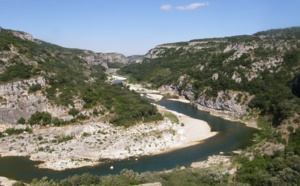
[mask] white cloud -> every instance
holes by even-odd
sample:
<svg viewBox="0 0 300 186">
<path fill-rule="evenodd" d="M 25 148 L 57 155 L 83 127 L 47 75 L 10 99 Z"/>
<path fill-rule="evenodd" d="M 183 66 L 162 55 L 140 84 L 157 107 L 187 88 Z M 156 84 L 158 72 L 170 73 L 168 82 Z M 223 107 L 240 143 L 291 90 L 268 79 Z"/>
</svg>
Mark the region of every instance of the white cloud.
<svg viewBox="0 0 300 186">
<path fill-rule="evenodd" d="M 207 2 L 205 3 L 193 3 L 189 5 L 185 6 L 177 6 L 176 9 L 179 10 L 194 10 L 200 7 L 204 6 L 208 6 L 210 4 Z"/>
<path fill-rule="evenodd" d="M 163 5 L 159 8 L 162 10 L 170 10 L 171 9 L 171 5 L 170 4 L 167 4 Z"/>
</svg>

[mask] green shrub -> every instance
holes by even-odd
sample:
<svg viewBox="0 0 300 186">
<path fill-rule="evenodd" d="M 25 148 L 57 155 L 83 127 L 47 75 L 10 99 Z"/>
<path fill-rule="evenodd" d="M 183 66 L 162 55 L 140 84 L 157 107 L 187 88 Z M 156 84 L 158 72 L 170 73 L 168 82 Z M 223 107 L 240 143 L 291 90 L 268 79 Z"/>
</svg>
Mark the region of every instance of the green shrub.
<svg viewBox="0 0 300 186">
<path fill-rule="evenodd" d="M 1 81 L 5 82 L 10 81 L 14 79 L 26 79 L 30 77 L 31 77 L 32 73 L 31 74 L 32 66 L 26 65 L 24 63 L 18 62 L 14 65 L 12 65 L 6 68 L 6 71 L 0 75 L 0 81 Z"/>
<path fill-rule="evenodd" d="M 28 92 L 28 93 L 32 93 L 37 91 L 40 90 L 42 89 L 40 88 L 42 88 L 40 84 L 36 84 L 31 86 L 30 85 Z"/>
<path fill-rule="evenodd" d="M 58 139 L 57 142 L 57 143 L 61 143 L 66 142 L 73 139 L 75 137 L 71 136 L 65 136 L 63 137 Z"/>
<path fill-rule="evenodd" d="M 74 118 L 79 112 L 79 110 L 75 109 L 76 108 L 71 108 L 68 113 L 69 114 L 73 116 Z"/>
<path fill-rule="evenodd" d="M 32 133 L 32 129 L 31 129 L 27 127 L 25 128 L 27 129 L 19 129 L 9 128 L 4 131 L 4 133 L 7 133 L 9 135 L 17 135 L 25 132 L 30 133 Z"/>
<path fill-rule="evenodd" d="M 24 118 L 22 117 L 18 119 L 17 123 L 20 124 L 25 124 L 26 122 Z"/>
<path fill-rule="evenodd" d="M 164 115 L 164 116 L 168 118 L 174 123 L 179 123 L 179 118 L 178 120 L 177 116 L 172 113 L 169 112 Z"/>
<path fill-rule="evenodd" d="M 51 123 L 51 118 L 52 118 L 50 113 L 46 112 L 39 112 L 37 111 L 36 113 L 32 114 L 29 120 L 28 121 L 29 124 L 32 125 L 36 124 L 45 126 L 46 125 Z"/>
</svg>

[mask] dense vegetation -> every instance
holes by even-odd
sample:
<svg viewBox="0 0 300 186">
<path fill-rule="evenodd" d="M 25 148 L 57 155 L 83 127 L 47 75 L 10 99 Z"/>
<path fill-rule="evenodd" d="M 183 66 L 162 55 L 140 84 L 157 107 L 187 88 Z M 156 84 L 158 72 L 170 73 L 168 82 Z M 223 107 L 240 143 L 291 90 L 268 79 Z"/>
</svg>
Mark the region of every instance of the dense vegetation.
<svg viewBox="0 0 300 186">
<path fill-rule="evenodd" d="M 215 98 L 220 91 L 232 90 L 247 93 L 254 98 L 248 103 L 244 103 L 251 109 L 257 109 L 261 112 L 258 121 L 262 130 L 255 136 L 255 145 L 246 150 L 248 155 L 237 156 L 235 162 L 241 165 L 236 174 L 237 182 L 241 185 L 245 184 L 256 185 L 300 185 L 299 169 L 300 165 L 300 117 L 300 85 L 299 81 L 300 75 L 300 27 L 293 28 L 272 30 L 257 33 L 251 36 L 243 36 L 215 39 L 194 40 L 190 43 L 200 42 L 201 50 L 196 49 L 196 47 L 188 47 L 189 43 L 179 43 L 172 44 L 167 47 L 160 46 L 148 53 L 157 57 L 145 59 L 142 64 L 133 64 L 123 67 L 118 73 L 129 76 L 135 81 L 149 83 L 156 87 L 163 85 L 175 85 L 179 90 L 183 90 L 191 86 L 196 94 L 194 98 L 205 95 L 209 98 Z M 285 146 L 285 150 L 275 150 L 273 155 L 266 155 L 263 147 L 267 142 L 275 145 L 280 143 Z M 219 75 L 217 79 L 212 78 L 215 74 Z M 241 81 L 236 81 L 234 77 L 238 77 Z M 278 64 L 269 64 L 273 61 Z"/>
<path fill-rule="evenodd" d="M 19 129 L 9 128 L 5 130 L 2 132 L 0 132 L 0 137 L 2 137 L 5 135 L 3 134 L 10 135 L 17 135 L 23 133 L 31 133 L 32 131 L 33 130 L 27 127 L 24 129 Z"/>
<path fill-rule="evenodd" d="M 140 98 L 140 95 L 130 90 L 122 85 L 115 85 L 111 86 L 111 85 L 99 83 L 101 84 L 95 84 L 94 88 L 93 86 L 85 89 L 83 99 L 86 103 L 83 107 L 90 108 L 100 103 L 101 105 L 105 106 L 106 109 L 110 110 L 115 113 L 110 122 L 116 125 L 130 126 L 136 122 L 144 121 L 146 122 L 158 120 L 162 119 L 162 117 L 157 111 L 156 107 L 152 105 L 147 101 Z"/>
<path fill-rule="evenodd" d="M 60 181 L 50 180 L 46 178 L 39 180 L 33 180 L 30 185 L 37 186 L 61 186 L 69 186 L 90 185 L 113 186 L 123 186 L 136 185 L 146 183 L 157 182 L 161 182 L 165 186 L 178 186 L 215 185 L 226 185 L 228 176 L 227 174 L 222 174 L 221 170 L 208 168 L 206 169 L 188 169 L 184 170 L 176 169 L 171 172 L 161 172 L 163 173 L 155 172 L 150 172 L 140 173 L 140 174 L 130 170 L 122 170 L 120 175 L 99 176 L 92 175 L 90 174 L 76 175 Z"/>
<path fill-rule="evenodd" d="M 237 178 L 238 182 L 248 183 L 252 185 L 300 185 L 300 173 L 299 175 L 300 167 L 300 143 L 299 145 L 300 138 L 300 127 L 294 131 L 291 131 L 290 137 L 284 152 L 280 151 L 275 152 L 273 156 L 263 155 L 258 151 L 254 154 L 253 160 L 251 161 L 246 157 L 239 157 L 237 161 L 243 166 L 238 170 L 237 174 Z M 271 134 L 268 135 L 274 140 L 278 140 Z M 281 138 L 280 134 L 277 138 Z M 268 132 L 265 129 L 264 133 Z"/>
<path fill-rule="evenodd" d="M 87 119 L 87 117 L 74 112 L 74 99 L 80 99 L 85 102 L 84 109 L 94 109 L 94 114 L 101 114 L 110 113 L 112 117 L 110 121 L 116 125 L 120 125 L 129 126 L 142 121 L 154 121 L 162 118 L 155 107 L 148 102 L 140 99 L 140 96 L 129 90 L 121 85 L 111 85 L 106 82 L 105 68 L 100 65 L 90 65 L 83 59 L 87 55 L 85 51 L 77 49 L 68 49 L 41 41 L 36 40 L 34 41 L 24 40 L 13 35 L 13 31 L 1 29 L 0 36 L 0 57 L 8 59 L 7 61 L 0 60 L 0 67 L 3 71 L 0 75 L 0 84 L 17 80 L 27 79 L 33 77 L 42 76 L 46 78 L 47 86 L 43 88 L 38 84 L 30 86 L 28 93 L 33 93 L 40 91 L 54 104 L 65 106 L 73 108 L 69 113 L 75 117 L 71 122 Z M 42 112 L 36 112 L 27 122 L 32 125 L 37 124 L 46 125 L 51 123 L 58 125 L 69 123 L 53 117 L 48 113 Z M 110 63 L 109 66 L 117 67 L 120 65 Z M 96 110 L 101 107 L 103 109 Z"/>
<path fill-rule="evenodd" d="M 231 90 L 245 92 L 256 97 L 247 105 L 251 108 L 259 108 L 262 115 L 268 115 L 273 116 L 273 124 L 277 125 L 295 113 L 300 114 L 299 86 L 297 82 L 288 86 L 292 80 L 298 80 L 300 73 L 300 27 L 283 29 L 261 32 L 251 36 L 238 36 L 226 38 L 202 40 L 195 40 L 190 42 L 203 42 L 199 45 L 202 49 L 198 50 L 193 47 L 186 49 L 189 43 L 177 43 L 173 44 L 169 47 L 159 46 L 151 52 L 156 53 L 157 57 L 145 59 L 142 64 L 133 64 L 123 67 L 118 73 L 129 76 L 135 81 L 151 83 L 155 88 L 165 85 L 175 84 L 179 90 L 185 89 L 187 85 L 192 85 L 195 95 L 194 99 L 201 95 L 205 95 L 208 97 L 217 97 L 219 91 Z M 247 50 L 245 48 L 243 52 L 238 58 L 235 54 L 238 49 L 232 46 L 248 47 L 250 48 L 256 45 L 259 47 Z M 282 58 L 281 63 L 267 67 L 265 62 Z M 185 77 L 183 82 L 178 81 L 181 76 Z M 239 77 L 240 82 L 233 78 L 234 76 Z M 211 78 L 217 73 L 218 79 Z M 284 43 L 289 47 L 282 49 Z M 232 48 L 230 51 L 227 47 Z M 291 85 L 293 89 L 291 92 Z"/>
</svg>

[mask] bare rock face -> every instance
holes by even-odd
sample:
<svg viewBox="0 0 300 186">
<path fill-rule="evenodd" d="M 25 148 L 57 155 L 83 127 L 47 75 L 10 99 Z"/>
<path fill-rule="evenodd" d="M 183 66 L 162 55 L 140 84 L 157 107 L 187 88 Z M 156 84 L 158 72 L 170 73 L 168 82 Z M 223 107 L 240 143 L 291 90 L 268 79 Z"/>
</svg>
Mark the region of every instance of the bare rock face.
<svg viewBox="0 0 300 186">
<path fill-rule="evenodd" d="M 180 90 L 178 86 L 173 85 L 167 86 L 169 85 L 164 85 L 158 89 L 161 94 L 168 94 L 172 96 L 178 96 L 185 99 L 190 100 L 192 104 L 200 110 L 211 112 L 215 112 L 235 117 L 239 117 L 247 114 L 247 103 L 253 98 L 247 93 L 236 91 L 222 91 L 218 92 L 218 96 L 215 98 L 208 98 L 205 94 L 197 95 L 197 92 L 188 84 L 184 90 Z M 193 98 L 198 97 L 197 100 Z"/>
<path fill-rule="evenodd" d="M 213 80 L 215 81 L 216 79 L 217 81 L 219 76 L 218 73 L 214 73 L 216 74 L 213 74 L 212 79 Z"/>
<path fill-rule="evenodd" d="M 131 63 L 140 63 L 143 61 L 144 57 L 145 56 L 134 55 L 136 56 L 129 56 L 127 57 L 122 54 L 118 53 L 95 53 L 91 51 L 85 51 L 86 55 L 84 56 L 80 56 L 90 65 L 101 65 L 106 68 L 108 69 L 108 67 L 107 63 L 116 63 L 124 65 Z"/>
<path fill-rule="evenodd" d="M 119 63 L 126 64 L 128 63 L 128 59 L 122 54 L 118 53 L 99 53 L 99 55 L 103 56 L 104 59 L 108 62 L 115 63 L 115 62 Z"/>
<path fill-rule="evenodd" d="M 177 85 L 163 85 L 158 89 L 161 94 L 168 94 L 174 96 L 178 96 L 185 99 L 190 100 L 192 104 L 200 110 L 202 110 L 210 112 L 214 112 L 229 115 L 235 117 L 239 117 L 247 114 L 247 106 L 252 98 L 248 93 L 238 91 L 234 91 L 230 90 L 218 92 L 218 96 L 214 98 L 211 98 L 206 95 L 204 90 L 202 93 L 198 93 L 193 88 L 191 84 L 187 75 L 183 75 L 178 78 Z M 182 89 L 179 87 L 183 87 Z"/>
<path fill-rule="evenodd" d="M 24 40 L 26 40 L 34 42 L 33 36 L 30 34 L 24 32 L 16 31 L 12 31 L 13 35 L 20 38 Z"/>
<path fill-rule="evenodd" d="M 37 77 L 39 78 L 34 78 L 26 80 L 18 81 L 1 85 L 0 86 L 0 122 L 4 123 L 15 124 L 22 116 L 26 120 L 28 120 L 32 114 L 38 111 L 41 112 L 45 111 L 50 113 L 53 117 L 59 117 L 67 114 L 68 108 L 52 105 L 44 95 L 39 91 L 29 94 L 28 93 L 30 86 L 38 84 L 42 87 L 46 87 L 46 80 L 42 77 Z"/>
<path fill-rule="evenodd" d="M 128 61 L 128 63 L 142 63 L 142 62 L 145 57 L 144 55 L 132 55 L 134 56 L 129 56 L 127 57 Z"/>
<path fill-rule="evenodd" d="M 193 105 L 197 107 L 198 109 L 208 111 L 215 111 L 233 116 L 238 117 L 247 114 L 247 110 L 246 112 L 247 106 L 241 102 L 248 102 L 250 98 L 247 94 L 245 96 L 243 93 L 235 91 L 222 91 L 218 92 L 218 96 L 215 98 L 207 98 L 207 96 L 203 95 L 204 96 L 200 95 L 193 103 Z M 240 101 L 241 103 L 238 102 Z"/>
<path fill-rule="evenodd" d="M 277 151 L 282 151 L 280 152 L 284 151 L 285 147 L 285 145 L 281 143 L 275 144 L 276 143 L 266 142 L 263 146 L 259 148 L 260 152 L 262 152 L 264 154 L 271 156 L 273 156 L 276 151 L 279 152 Z"/>
<path fill-rule="evenodd" d="M 179 88 L 173 85 L 164 85 L 162 86 L 157 90 L 162 94 L 168 94 L 174 96 L 179 94 L 178 89 Z"/>
</svg>

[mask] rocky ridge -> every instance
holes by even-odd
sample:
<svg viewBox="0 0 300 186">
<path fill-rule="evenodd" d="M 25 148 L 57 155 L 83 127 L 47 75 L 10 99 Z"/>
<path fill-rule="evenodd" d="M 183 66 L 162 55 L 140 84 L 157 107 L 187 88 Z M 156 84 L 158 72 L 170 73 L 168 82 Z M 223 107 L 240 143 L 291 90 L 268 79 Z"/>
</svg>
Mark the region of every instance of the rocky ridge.
<svg viewBox="0 0 300 186">
<path fill-rule="evenodd" d="M 139 63 L 144 59 L 144 55 L 137 55 L 129 56 L 127 57 L 120 53 L 113 52 L 107 53 L 95 52 L 87 50 L 82 50 L 81 54 L 77 55 L 84 60 L 89 64 L 87 65 L 99 65 L 99 64 L 106 68 L 108 68 L 107 63 L 118 63 L 124 65 L 131 63 Z M 14 36 L 27 41 L 34 42 L 38 44 L 42 44 L 46 42 L 34 38 L 31 34 L 25 32 L 19 31 L 10 30 L 10 31 Z M 6 61 L 8 59 L 6 58 L 2 58 L 2 60 L 0 55 L 0 60 Z M 10 46 L 10 51 L 12 52 L 13 50 L 13 46 Z M 11 52 L 7 51 L 4 53 L 8 54 Z M 1 28 L 0 31 L 1 33 L 1 29 L 8 31 L 5 29 Z"/>
</svg>

